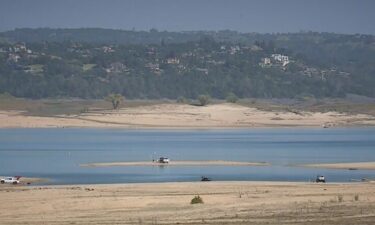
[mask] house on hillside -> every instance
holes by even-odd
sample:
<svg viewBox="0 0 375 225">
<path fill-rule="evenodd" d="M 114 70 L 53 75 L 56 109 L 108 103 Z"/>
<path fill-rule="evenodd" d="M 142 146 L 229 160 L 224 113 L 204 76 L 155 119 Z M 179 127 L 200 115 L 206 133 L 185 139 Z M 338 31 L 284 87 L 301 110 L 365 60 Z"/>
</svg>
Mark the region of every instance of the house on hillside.
<svg viewBox="0 0 375 225">
<path fill-rule="evenodd" d="M 10 53 L 8 56 L 8 62 L 14 62 L 14 63 L 18 62 L 21 57 L 17 54 Z"/>
<path fill-rule="evenodd" d="M 229 50 L 229 54 L 233 55 L 240 51 L 241 50 L 239 46 L 238 45 L 236 46 L 231 46 Z"/>
<path fill-rule="evenodd" d="M 27 52 L 26 44 L 24 43 L 18 43 L 13 46 L 13 51 L 16 53 L 22 53 Z"/>
<path fill-rule="evenodd" d="M 147 63 L 145 66 L 145 68 L 147 68 L 152 72 L 158 75 L 162 74 L 161 73 L 161 70 L 159 66 L 160 66 L 159 63 Z"/>
<path fill-rule="evenodd" d="M 127 66 L 120 62 L 113 62 L 115 63 L 111 63 L 109 67 L 105 69 L 107 73 L 119 73 L 126 72 L 128 71 Z"/>
<path fill-rule="evenodd" d="M 271 56 L 275 62 L 282 64 L 283 66 L 287 66 L 285 65 L 289 64 L 289 57 L 285 55 L 279 54 L 272 54 Z"/>
<path fill-rule="evenodd" d="M 102 49 L 104 53 L 112 53 L 116 51 L 111 47 L 109 46 L 103 46 Z"/>
<path fill-rule="evenodd" d="M 207 68 L 196 68 L 196 71 L 204 73 L 206 75 L 208 75 L 209 72 Z"/>
<path fill-rule="evenodd" d="M 166 64 L 179 64 L 180 62 L 181 61 L 177 58 L 175 57 L 173 58 L 167 58 L 166 62 L 168 63 Z"/>
<path fill-rule="evenodd" d="M 263 67 L 271 66 L 272 65 L 271 60 L 270 58 L 266 57 L 264 58 L 262 58 L 261 62 L 258 64 Z"/>
</svg>

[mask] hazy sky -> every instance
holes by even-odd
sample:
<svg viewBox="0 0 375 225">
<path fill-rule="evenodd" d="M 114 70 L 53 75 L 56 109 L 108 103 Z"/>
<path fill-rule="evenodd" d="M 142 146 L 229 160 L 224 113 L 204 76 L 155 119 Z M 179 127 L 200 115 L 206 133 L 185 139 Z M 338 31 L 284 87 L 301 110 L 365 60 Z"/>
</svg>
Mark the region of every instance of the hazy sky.
<svg viewBox="0 0 375 225">
<path fill-rule="evenodd" d="M 154 28 L 161 30 L 177 31 L 186 30 L 216 30 L 229 29 L 244 32 L 294 32 L 310 30 L 343 33 L 360 33 L 375 34 L 375 0 L 0 0 L 0 31 L 24 27 L 42 27 L 65 28 L 94 27 L 124 29 L 148 30 Z"/>
</svg>

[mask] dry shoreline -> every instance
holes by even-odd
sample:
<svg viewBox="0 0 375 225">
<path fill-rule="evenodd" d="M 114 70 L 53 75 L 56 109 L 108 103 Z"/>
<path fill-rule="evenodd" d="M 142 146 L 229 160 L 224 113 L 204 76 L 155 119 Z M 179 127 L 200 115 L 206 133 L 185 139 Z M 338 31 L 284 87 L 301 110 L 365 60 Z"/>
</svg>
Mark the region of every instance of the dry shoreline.
<svg viewBox="0 0 375 225">
<path fill-rule="evenodd" d="M 94 163 L 80 164 L 80 166 L 85 167 L 101 167 L 122 166 L 268 166 L 271 164 L 264 162 L 247 162 L 229 161 L 217 160 L 215 161 L 172 161 L 168 163 L 162 163 L 145 161 L 129 162 L 112 162 L 98 163 Z"/>
<path fill-rule="evenodd" d="M 311 164 L 297 165 L 303 167 L 315 168 L 334 169 L 356 170 L 375 170 L 375 162 L 352 162 L 348 163 L 336 163 L 318 164 Z"/>
<path fill-rule="evenodd" d="M 209 129 L 232 128 L 284 127 L 323 127 L 327 128 L 332 127 L 375 126 L 375 117 L 370 115 L 362 114 L 351 115 L 343 113 L 333 112 L 314 112 L 302 111 L 298 112 L 280 111 L 266 111 L 259 109 L 236 104 L 224 103 L 205 106 L 197 106 L 169 103 L 171 104 L 159 104 L 126 108 L 118 110 L 96 110 L 78 114 L 50 116 L 32 116 L 24 115 L 24 111 L 0 111 L 0 128 L 43 128 L 54 127 L 58 128 L 73 127 L 116 128 L 128 128 L 132 129 L 145 128 L 172 129 Z"/>
<path fill-rule="evenodd" d="M 0 199 L 7 204 L 0 204 L 0 224 L 55 224 L 59 225 L 72 224 L 222 224 L 226 225 L 243 224 L 326 224 L 331 225 L 372 224 L 375 220 L 375 183 L 348 183 L 326 184 L 281 182 L 247 182 L 197 182 L 175 183 L 125 184 L 101 185 L 75 185 L 28 187 L 24 186 L 14 187 L 0 187 Z M 205 204 L 190 205 L 190 200 L 197 195 L 201 196 Z"/>
</svg>

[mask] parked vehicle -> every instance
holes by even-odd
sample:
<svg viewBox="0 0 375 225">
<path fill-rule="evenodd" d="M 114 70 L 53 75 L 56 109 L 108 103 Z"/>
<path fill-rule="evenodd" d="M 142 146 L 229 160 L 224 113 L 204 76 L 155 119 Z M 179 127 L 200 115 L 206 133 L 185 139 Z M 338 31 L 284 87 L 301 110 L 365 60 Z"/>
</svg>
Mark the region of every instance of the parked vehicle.
<svg viewBox="0 0 375 225">
<path fill-rule="evenodd" d="M 318 175 L 316 179 L 316 183 L 325 183 L 326 181 L 324 176 L 320 175 Z"/>
<path fill-rule="evenodd" d="M 203 176 L 202 175 L 201 181 L 211 181 L 211 179 L 207 177 Z"/>
<path fill-rule="evenodd" d="M 170 161 L 170 159 L 166 157 L 160 157 L 158 161 L 158 163 L 169 163 Z"/>
<path fill-rule="evenodd" d="M 0 184 L 18 184 L 20 183 L 19 178 L 21 177 L 4 177 L 6 178 L 2 178 L 0 182 L 2 183 Z"/>
</svg>

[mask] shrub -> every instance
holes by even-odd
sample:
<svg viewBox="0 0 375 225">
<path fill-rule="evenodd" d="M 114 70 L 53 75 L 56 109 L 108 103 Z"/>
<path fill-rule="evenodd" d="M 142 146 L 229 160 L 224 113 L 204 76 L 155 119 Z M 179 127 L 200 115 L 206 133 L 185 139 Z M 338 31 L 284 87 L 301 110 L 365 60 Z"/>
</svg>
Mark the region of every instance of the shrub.
<svg viewBox="0 0 375 225">
<path fill-rule="evenodd" d="M 236 103 L 238 101 L 238 97 L 233 93 L 229 93 L 226 98 L 226 101 L 230 103 Z"/>
<path fill-rule="evenodd" d="M 354 197 L 354 200 L 357 201 L 359 200 L 359 195 L 357 193 Z"/>
<path fill-rule="evenodd" d="M 83 113 L 88 113 L 89 112 L 89 108 L 88 107 L 84 107 L 84 108 L 80 110 L 81 115 Z"/>
<path fill-rule="evenodd" d="M 336 196 L 338 197 L 338 202 L 343 202 L 343 196 L 341 195 Z"/>
<path fill-rule="evenodd" d="M 0 99 L 11 99 L 16 98 L 7 92 L 5 92 L 0 94 Z"/>
<path fill-rule="evenodd" d="M 208 104 L 210 99 L 211 98 L 207 95 L 199 95 L 198 98 L 198 100 L 201 106 L 204 106 Z"/>
<path fill-rule="evenodd" d="M 184 104 L 189 102 L 189 100 L 184 97 L 181 96 L 177 98 L 177 103 L 184 103 Z"/>
<path fill-rule="evenodd" d="M 191 201 L 191 204 L 203 204 L 204 203 L 202 198 L 198 195 L 199 196 L 195 196 Z"/>
</svg>

